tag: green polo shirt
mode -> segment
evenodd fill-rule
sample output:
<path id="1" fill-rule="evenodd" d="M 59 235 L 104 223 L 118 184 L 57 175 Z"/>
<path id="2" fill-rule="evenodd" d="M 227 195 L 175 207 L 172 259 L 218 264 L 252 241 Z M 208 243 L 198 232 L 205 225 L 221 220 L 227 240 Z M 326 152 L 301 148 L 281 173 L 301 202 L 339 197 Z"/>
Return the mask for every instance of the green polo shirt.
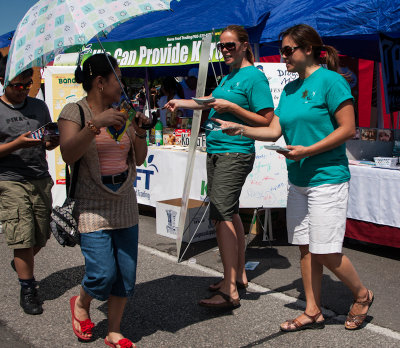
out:
<path id="1" fill-rule="evenodd" d="M 282 92 L 279 104 L 275 112 L 279 119 L 283 135 L 287 144 L 309 146 L 325 138 L 335 130 L 338 126 L 334 115 L 338 107 L 346 100 L 353 99 L 348 82 L 339 74 L 321 67 L 305 79 L 298 79 L 287 84 Z M 350 177 L 345 143 L 335 148 L 317 155 L 305 158 L 299 161 L 287 160 L 287 165 L 289 181 L 295 185 L 303 187 L 340 183 L 349 181 Z"/>
<path id="2" fill-rule="evenodd" d="M 268 81 L 263 72 L 253 66 L 249 66 L 239 69 L 235 69 L 228 75 L 224 77 L 218 87 L 213 91 L 212 95 L 218 99 L 224 99 L 234 103 L 245 109 L 255 113 L 263 109 L 274 107 Z M 242 153 L 255 153 L 254 140 L 245 137 L 231 136 L 223 133 L 220 131 L 206 131 L 207 153 L 223 153 L 227 152 L 231 153 L 235 152 Z M 213 117 L 242 124 L 246 123 L 231 113 L 218 113 L 213 109 L 210 110 L 209 118 Z"/>

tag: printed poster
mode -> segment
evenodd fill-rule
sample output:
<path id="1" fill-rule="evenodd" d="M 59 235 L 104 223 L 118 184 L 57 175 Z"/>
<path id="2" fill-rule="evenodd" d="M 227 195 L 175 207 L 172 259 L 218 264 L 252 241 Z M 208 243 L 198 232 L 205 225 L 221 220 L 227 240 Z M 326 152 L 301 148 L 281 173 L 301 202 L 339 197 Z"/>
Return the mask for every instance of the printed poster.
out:
<path id="1" fill-rule="evenodd" d="M 44 69 L 43 77 L 45 81 L 45 101 L 49 109 L 53 121 L 56 122 L 61 111 L 66 104 L 72 102 L 76 102 L 84 97 L 86 94 L 83 89 L 81 84 L 76 83 L 74 77 L 75 66 L 49 66 Z M 55 184 L 52 190 L 53 196 L 53 205 L 62 205 L 65 199 L 65 165 L 61 155 L 60 149 L 58 146 L 55 150 L 48 152 L 47 157 L 49 167 L 49 171 Z"/>

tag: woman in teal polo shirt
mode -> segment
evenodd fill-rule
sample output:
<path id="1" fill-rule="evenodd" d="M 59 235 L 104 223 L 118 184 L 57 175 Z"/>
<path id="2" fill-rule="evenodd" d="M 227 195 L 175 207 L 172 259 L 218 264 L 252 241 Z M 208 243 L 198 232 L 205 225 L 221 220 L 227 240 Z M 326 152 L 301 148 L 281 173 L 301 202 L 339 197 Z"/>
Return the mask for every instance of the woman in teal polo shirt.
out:
<path id="1" fill-rule="evenodd" d="M 211 109 L 206 128 L 208 195 L 210 199 L 210 218 L 216 222 L 217 238 L 224 270 L 224 278 L 217 283 L 210 286 L 209 290 L 215 292 L 214 296 L 200 301 L 199 304 L 206 307 L 222 307 L 235 308 L 241 305 L 237 289 L 247 288 L 247 279 L 244 267 L 245 259 L 245 241 L 243 225 L 239 216 L 239 199 L 242 187 L 253 166 L 255 155 L 254 140 L 239 136 L 232 137 L 217 130 L 213 129 L 212 117 L 217 117 L 224 120 L 250 126 L 268 126 L 273 116 L 273 102 L 267 79 L 263 73 L 253 66 L 254 58 L 250 45 L 247 32 L 240 26 L 232 25 L 223 30 L 218 47 L 222 54 L 226 64 L 230 66 L 231 72 L 221 80 L 220 85 L 211 93 L 216 101 L 199 106 L 194 100 L 171 100 L 165 106 L 172 111 L 178 108 L 199 109 Z"/>
<path id="2" fill-rule="evenodd" d="M 298 72 L 299 78 L 285 86 L 270 127 L 252 128 L 218 120 L 222 128 L 234 127 L 223 132 L 233 135 L 238 134 L 260 140 L 276 141 L 282 134 L 287 144 L 288 152 L 279 152 L 287 158 L 289 182 L 287 209 L 287 225 L 289 242 L 299 245 L 301 257 L 300 263 L 307 304 L 305 312 L 296 318 L 282 323 L 280 327 L 282 331 L 293 331 L 323 328 L 325 323 L 320 307 L 320 296 L 323 265 L 332 271 L 353 292 L 354 302 L 345 322 L 345 327 L 351 330 L 360 328 L 366 316 L 374 297 L 373 293 L 364 286 L 349 259 L 342 254 L 342 244 L 345 231 L 348 194 L 348 183 L 350 176 L 344 142 L 355 134 L 355 121 L 352 95 L 347 81 L 338 73 L 338 55 L 333 47 L 324 45 L 318 33 L 308 25 L 301 24 L 290 28 L 281 33 L 282 43 L 281 54 L 289 72 Z M 321 66 L 321 50 L 326 51 L 327 70 Z"/>

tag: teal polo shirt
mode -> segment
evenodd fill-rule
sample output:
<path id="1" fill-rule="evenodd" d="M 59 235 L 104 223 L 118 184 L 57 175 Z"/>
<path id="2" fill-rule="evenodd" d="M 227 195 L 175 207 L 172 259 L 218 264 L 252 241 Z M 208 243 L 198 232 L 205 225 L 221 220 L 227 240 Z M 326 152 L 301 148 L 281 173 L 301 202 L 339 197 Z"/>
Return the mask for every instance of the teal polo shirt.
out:
<path id="1" fill-rule="evenodd" d="M 220 99 L 224 99 L 234 103 L 247 110 L 255 113 L 263 109 L 274 107 L 268 81 L 263 72 L 253 66 L 250 66 L 239 69 L 235 69 L 222 79 L 220 84 L 212 93 L 213 97 Z M 230 136 L 220 131 L 206 131 L 207 152 L 210 153 L 255 153 L 254 140 L 245 137 L 235 136 Z M 242 124 L 246 123 L 233 114 L 229 113 L 218 113 L 213 109 L 210 110 L 209 119 L 213 117 Z"/>
<path id="2" fill-rule="evenodd" d="M 297 145 L 310 146 L 325 138 L 338 127 L 334 114 L 338 107 L 346 100 L 353 99 L 348 82 L 339 74 L 321 67 L 305 79 L 298 79 L 287 84 L 282 92 L 279 104 L 275 112 L 279 119 L 285 141 L 289 145 Z M 350 175 L 346 153 L 346 146 L 343 144 L 335 148 L 317 155 L 305 158 L 299 161 L 287 160 L 287 165 L 289 181 L 295 185 L 303 187 L 342 183 L 349 181 Z"/>

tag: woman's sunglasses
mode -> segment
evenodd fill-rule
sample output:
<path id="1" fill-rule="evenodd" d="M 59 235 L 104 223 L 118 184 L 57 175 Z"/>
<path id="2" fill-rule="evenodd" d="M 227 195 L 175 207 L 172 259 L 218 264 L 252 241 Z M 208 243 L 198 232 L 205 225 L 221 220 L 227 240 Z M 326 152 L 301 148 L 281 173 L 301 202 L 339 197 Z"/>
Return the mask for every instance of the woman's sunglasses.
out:
<path id="1" fill-rule="evenodd" d="M 27 83 L 23 84 L 24 83 L 14 83 L 16 84 L 9 83 L 8 86 L 13 88 L 17 91 L 30 90 L 33 84 L 33 82 L 32 80 Z"/>
<path id="2" fill-rule="evenodd" d="M 281 56 L 285 56 L 288 57 L 292 55 L 296 49 L 300 48 L 302 46 L 285 46 L 279 49 Z"/>
<path id="3" fill-rule="evenodd" d="M 225 48 L 229 51 L 235 50 L 236 46 L 236 43 L 234 42 L 229 42 L 223 43 L 219 42 L 218 44 L 217 42 L 217 49 L 221 51 Z"/>

